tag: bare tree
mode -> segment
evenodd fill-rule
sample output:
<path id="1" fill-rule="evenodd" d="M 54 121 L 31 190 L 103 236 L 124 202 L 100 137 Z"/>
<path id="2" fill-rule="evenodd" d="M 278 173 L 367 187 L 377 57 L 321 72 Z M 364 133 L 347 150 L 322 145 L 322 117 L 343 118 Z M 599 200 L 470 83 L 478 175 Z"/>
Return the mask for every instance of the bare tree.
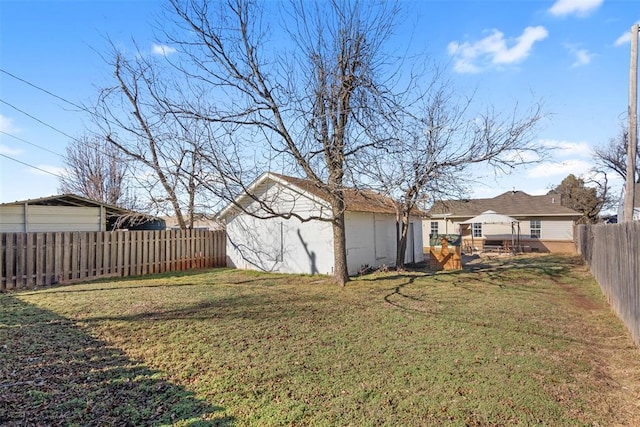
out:
<path id="1" fill-rule="evenodd" d="M 615 138 L 610 139 L 609 144 L 604 147 L 594 149 L 593 156 L 598 164 L 600 169 L 608 170 L 612 171 L 624 181 L 626 181 L 627 169 L 627 157 L 628 135 L 628 130 L 625 126 L 621 126 L 619 133 Z M 637 153 L 636 170 L 635 182 L 640 184 L 640 153 Z"/>
<path id="2" fill-rule="evenodd" d="M 71 141 L 66 149 L 65 164 L 65 173 L 60 179 L 60 192 L 80 195 L 90 199 L 103 202 L 109 204 L 131 208 L 133 203 L 130 192 L 128 176 L 129 170 L 128 165 L 118 150 L 104 139 L 84 135 L 78 139 Z"/>
<path id="3" fill-rule="evenodd" d="M 542 117 L 540 104 L 536 105 L 521 114 L 516 107 L 510 114 L 502 114 L 490 108 L 480 113 L 472 111 L 472 99 L 466 98 L 456 101 L 456 95 L 450 83 L 442 78 L 442 73 L 434 67 L 431 82 L 425 90 L 415 92 L 416 102 L 399 102 L 396 113 L 372 138 L 378 138 L 385 141 L 386 152 L 382 154 L 373 152 L 361 159 L 360 174 L 369 177 L 369 185 L 394 199 L 398 226 L 397 241 L 396 268 L 402 269 L 404 264 L 411 211 L 427 205 L 434 200 L 464 195 L 476 178 L 472 166 L 480 164 L 490 165 L 498 172 L 508 172 L 518 166 L 543 159 L 544 149 L 535 145 L 532 137 Z"/>
<path id="4" fill-rule="evenodd" d="M 230 150 L 209 150 L 217 169 L 224 176 L 223 190 L 248 190 L 247 172 L 269 163 L 256 158 L 262 155 L 272 161 L 283 161 L 290 170 L 303 176 L 326 194 L 332 209 L 331 221 L 333 230 L 335 280 L 343 286 L 348 280 L 345 241 L 345 177 L 354 158 L 375 144 L 364 131 L 385 112 L 387 85 L 392 77 L 384 44 L 391 34 L 398 11 L 395 4 L 336 0 L 329 2 L 293 1 L 283 17 L 278 43 L 270 43 L 268 28 L 261 26 L 266 22 L 261 15 L 265 5 L 246 0 L 232 0 L 218 3 L 171 0 L 184 33 L 169 38 L 189 57 L 189 62 L 178 64 L 200 94 L 207 94 L 218 103 L 207 108 L 186 101 L 173 107 L 176 114 L 223 124 L 234 140 L 226 145 Z M 267 215 L 296 216 L 295 212 L 279 212 L 263 203 Z M 255 152 L 253 165 L 247 169 L 241 159 Z M 328 218 L 298 218 L 304 220 Z"/>
<path id="5" fill-rule="evenodd" d="M 146 56 L 139 50 L 132 59 L 128 59 L 113 47 L 110 63 L 114 71 L 115 85 L 102 90 L 93 112 L 94 119 L 108 143 L 129 161 L 136 165 L 136 181 L 148 198 L 148 211 L 163 212 L 175 215 L 180 228 L 192 228 L 202 188 L 201 181 L 209 176 L 200 160 L 200 148 L 209 131 L 195 119 L 175 116 L 167 106 L 167 99 L 179 95 L 180 86 L 172 86 L 171 72 L 165 65 Z"/>

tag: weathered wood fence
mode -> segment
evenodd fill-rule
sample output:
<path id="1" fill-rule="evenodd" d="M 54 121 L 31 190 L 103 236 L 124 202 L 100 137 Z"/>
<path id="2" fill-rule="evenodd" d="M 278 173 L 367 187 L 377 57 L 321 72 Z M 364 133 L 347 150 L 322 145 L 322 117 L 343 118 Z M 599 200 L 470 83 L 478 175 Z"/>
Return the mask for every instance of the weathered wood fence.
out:
<path id="1" fill-rule="evenodd" d="M 626 223 L 601 225 L 582 225 L 577 228 L 576 239 L 578 251 L 589 265 L 591 271 L 611 306 L 629 330 L 635 342 L 640 346 L 640 221 Z"/>
<path id="2" fill-rule="evenodd" d="M 226 262 L 226 236 L 224 231 L 196 230 L 165 230 L 159 231 L 68 232 L 26 233 L 0 233 L 0 290 L 23 289 L 87 280 L 94 278 L 142 275 L 195 268 L 223 267 Z"/>

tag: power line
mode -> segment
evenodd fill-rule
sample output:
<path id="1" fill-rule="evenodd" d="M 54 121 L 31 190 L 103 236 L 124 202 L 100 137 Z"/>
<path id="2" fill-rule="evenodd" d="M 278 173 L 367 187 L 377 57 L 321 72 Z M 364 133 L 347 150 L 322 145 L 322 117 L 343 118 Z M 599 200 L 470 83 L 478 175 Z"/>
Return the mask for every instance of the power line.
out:
<path id="1" fill-rule="evenodd" d="M 9 76 L 30 86 L 47 94 L 60 100 L 81 110 L 86 111 L 86 108 L 82 107 L 75 103 L 64 98 L 49 91 L 30 82 L 9 72 L 5 70 L 0 68 L 0 72 L 1 72 Z"/>
<path id="2" fill-rule="evenodd" d="M 59 178 L 63 178 L 62 176 L 46 170 L 38 167 L 19 160 L 9 156 L 0 153 L 0 156 L 32 168 Z"/>
<path id="3" fill-rule="evenodd" d="M 53 130 L 67 137 L 71 140 L 79 144 L 84 144 L 85 142 L 81 139 L 74 137 L 63 131 L 49 124 L 27 112 L 4 100 L 0 98 L 0 103 L 6 104 L 8 106 L 32 119 Z M 27 141 L 7 133 L 3 131 L 0 131 L 2 133 L 20 140 L 29 144 L 53 153 L 65 159 L 65 156 L 47 149 L 36 144 Z M 97 145 L 93 148 L 99 153 L 107 157 L 112 159 L 121 160 L 120 156 L 101 150 Z"/>
<path id="4" fill-rule="evenodd" d="M 79 109 L 90 114 L 92 113 L 88 109 L 73 102 L 35 84 L 27 80 L 5 70 L 0 67 L 0 72 L 1 72 L 19 81 L 45 93 Z M 81 139 L 71 136 L 65 132 L 60 130 L 11 104 L 4 100 L 0 99 L 1 102 L 38 122 L 63 135 L 69 138 L 76 143 L 82 143 Z M 106 152 L 95 146 L 96 151 L 103 155 L 113 159 L 121 159 L 112 153 Z M 6 134 L 27 143 L 47 151 L 47 149 L 32 143 L 26 141 L 12 135 Z M 53 152 L 52 153 L 64 158 L 66 156 Z"/>
<path id="5" fill-rule="evenodd" d="M 2 103 L 29 117 L 34 120 L 67 137 L 73 140 L 75 140 L 75 138 L 65 132 L 58 129 L 53 126 L 48 124 L 34 116 L 2 99 L 0 99 L 0 103 Z"/>
<path id="6" fill-rule="evenodd" d="M 47 148 L 31 142 L 14 135 L 10 134 L 10 133 L 0 130 L 0 133 L 20 141 L 38 148 L 53 154 L 62 158 L 64 158 L 64 156 L 58 153 Z"/>

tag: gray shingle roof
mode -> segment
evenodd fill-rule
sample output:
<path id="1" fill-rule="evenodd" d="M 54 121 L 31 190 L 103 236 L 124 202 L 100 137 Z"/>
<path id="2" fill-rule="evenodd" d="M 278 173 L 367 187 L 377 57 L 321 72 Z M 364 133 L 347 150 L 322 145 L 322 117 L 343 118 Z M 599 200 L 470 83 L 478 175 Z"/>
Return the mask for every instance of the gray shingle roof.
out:
<path id="1" fill-rule="evenodd" d="M 509 191 L 493 198 L 475 199 L 449 200 L 437 201 L 433 206 L 429 212 L 429 216 L 436 216 L 446 214 L 452 217 L 473 217 L 478 215 L 487 210 L 492 210 L 498 213 L 514 217 L 531 216 L 556 216 L 579 217 L 583 215 L 569 208 L 560 205 L 560 195 L 551 195 L 533 196 L 521 191 Z"/>

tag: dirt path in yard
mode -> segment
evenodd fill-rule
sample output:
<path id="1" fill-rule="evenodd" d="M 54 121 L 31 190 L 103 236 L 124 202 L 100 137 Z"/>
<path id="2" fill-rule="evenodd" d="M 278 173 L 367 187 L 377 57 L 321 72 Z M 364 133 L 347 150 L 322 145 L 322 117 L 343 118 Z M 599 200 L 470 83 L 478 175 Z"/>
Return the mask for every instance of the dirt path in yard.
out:
<path id="1" fill-rule="evenodd" d="M 579 257 L 563 257 L 556 267 L 568 269 L 572 278 L 568 284 L 564 274 L 541 274 L 552 282 L 559 289 L 548 297 L 554 305 L 565 307 L 575 321 L 571 321 L 564 325 L 569 336 L 583 343 L 576 351 L 566 357 L 575 358 L 585 365 L 585 375 L 589 375 L 591 383 L 595 384 L 594 390 L 584 397 L 585 403 L 599 412 L 608 414 L 608 418 L 616 421 L 608 425 L 631 426 L 640 426 L 640 347 L 634 343 L 629 332 L 623 325 L 603 296 L 598 292 L 594 293 L 590 282 L 594 280 L 588 268 Z M 497 272 L 513 268 L 523 264 L 535 265 L 544 255 L 531 255 L 512 257 L 479 257 L 475 255 L 462 260 L 466 269 Z M 556 391 L 559 400 L 576 398 L 573 391 L 569 388 Z"/>
<path id="2" fill-rule="evenodd" d="M 585 347 L 585 357 L 591 359 L 591 365 L 595 367 L 594 373 L 596 381 L 602 387 L 597 394 L 602 396 L 602 402 L 594 402 L 604 410 L 611 411 L 614 419 L 620 420 L 620 425 L 635 426 L 640 426 L 640 348 L 634 344 L 629 332 L 624 328 L 616 329 L 619 334 L 612 334 L 612 328 L 607 327 L 606 321 L 585 322 L 584 332 L 586 340 L 592 344 Z M 559 287 L 566 293 L 572 305 L 583 312 L 585 319 L 615 316 L 612 309 L 604 300 L 596 302 L 586 296 L 575 286 L 559 283 Z M 585 265 L 585 277 L 590 275 Z M 617 322 L 622 322 L 616 317 Z"/>
<path id="3" fill-rule="evenodd" d="M 573 261 L 571 274 L 579 280 L 572 279 L 570 284 L 565 282 L 564 275 L 548 275 L 561 292 L 558 293 L 558 304 L 569 305 L 568 309 L 576 312 L 579 321 L 570 323 L 570 335 L 584 339 L 583 354 L 577 355 L 592 367 L 590 374 L 598 387 L 590 396 L 592 400 L 587 402 L 600 410 L 609 413 L 613 419 L 618 421 L 613 425 L 640 426 L 640 347 L 634 343 L 629 332 L 616 315 L 604 296 L 598 292 L 595 297 L 590 294 L 589 282 L 594 280 L 587 265 L 577 256 Z"/>

